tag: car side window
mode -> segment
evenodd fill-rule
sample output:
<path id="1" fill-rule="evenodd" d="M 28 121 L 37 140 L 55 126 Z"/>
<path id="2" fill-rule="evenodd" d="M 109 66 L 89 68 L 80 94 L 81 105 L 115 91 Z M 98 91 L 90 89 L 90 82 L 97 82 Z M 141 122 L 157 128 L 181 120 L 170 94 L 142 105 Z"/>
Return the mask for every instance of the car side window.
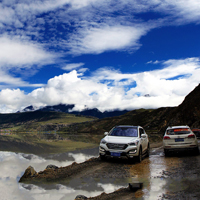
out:
<path id="1" fill-rule="evenodd" d="M 140 128 L 139 131 L 140 139 L 141 137 L 141 135 L 144 134 L 144 130 Z"/>

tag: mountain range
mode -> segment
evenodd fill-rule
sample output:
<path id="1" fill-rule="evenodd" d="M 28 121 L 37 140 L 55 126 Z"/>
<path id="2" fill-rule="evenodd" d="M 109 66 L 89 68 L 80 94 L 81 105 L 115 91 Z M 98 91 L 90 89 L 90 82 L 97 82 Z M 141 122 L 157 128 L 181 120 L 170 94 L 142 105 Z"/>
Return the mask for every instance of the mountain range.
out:
<path id="1" fill-rule="evenodd" d="M 164 107 L 156 109 L 141 109 L 129 111 L 115 111 L 102 113 L 97 109 L 85 110 L 81 112 L 69 112 L 75 105 L 65 105 L 61 104 L 56 106 L 48 106 L 41 109 L 35 111 L 31 106 L 26 108 L 23 112 L 11 114 L 0 114 L 0 127 L 13 127 L 17 126 L 23 128 L 23 130 L 29 130 L 31 126 L 33 130 L 54 130 L 55 126 L 57 130 L 61 131 L 66 134 L 88 134 L 99 135 L 105 132 L 110 130 L 113 126 L 120 125 L 139 125 L 143 127 L 148 133 L 152 134 L 156 133 L 163 134 L 165 130 L 168 126 L 179 125 L 187 125 L 193 128 L 200 128 L 200 84 L 195 89 L 188 94 L 180 105 L 176 107 Z M 44 121 L 48 121 L 48 126 L 39 127 L 41 122 L 46 122 Z M 68 120 L 68 116 L 74 116 L 69 114 L 76 114 L 71 121 Z M 84 117 L 83 115 L 91 116 L 88 118 Z M 65 118 L 65 121 L 61 120 L 61 119 Z M 60 120 L 58 124 L 58 119 Z"/>
<path id="2" fill-rule="evenodd" d="M 84 116 L 88 116 L 97 118 L 101 119 L 106 117 L 110 117 L 119 116 L 124 114 L 128 112 L 128 110 L 118 110 L 108 111 L 102 112 L 96 108 L 91 109 L 87 108 L 81 111 L 72 111 L 72 109 L 76 106 L 73 104 L 64 105 L 66 104 L 60 104 L 58 105 L 51 106 L 47 106 L 37 109 L 36 110 L 33 106 L 29 106 L 23 109 L 22 112 L 33 111 L 37 110 L 42 111 L 50 111 L 61 112 L 78 115 Z"/>

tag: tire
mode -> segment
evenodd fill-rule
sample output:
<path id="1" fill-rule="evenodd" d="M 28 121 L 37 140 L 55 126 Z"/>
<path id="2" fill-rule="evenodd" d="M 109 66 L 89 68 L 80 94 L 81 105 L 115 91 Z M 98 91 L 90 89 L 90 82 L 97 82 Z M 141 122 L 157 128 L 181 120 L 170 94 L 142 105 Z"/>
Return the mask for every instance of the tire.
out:
<path id="1" fill-rule="evenodd" d="M 167 158 L 169 155 L 169 151 L 166 149 L 164 149 L 164 153 Z"/>
<path id="2" fill-rule="evenodd" d="M 137 157 L 137 161 L 139 164 L 142 160 L 142 150 L 140 146 L 139 155 Z"/>
<path id="3" fill-rule="evenodd" d="M 146 153 L 146 157 L 149 157 L 150 153 L 150 148 L 149 143 L 147 149 Z"/>
<path id="4" fill-rule="evenodd" d="M 128 160 L 130 164 L 134 164 L 135 162 L 135 158 L 129 158 Z"/>
<path id="5" fill-rule="evenodd" d="M 199 148 L 197 146 L 194 151 L 194 155 L 199 155 Z"/>
<path id="6" fill-rule="evenodd" d="M 106 160 L 106 156 L 104 155 L 99 154 L 100 160 L 105 161 Z"/>

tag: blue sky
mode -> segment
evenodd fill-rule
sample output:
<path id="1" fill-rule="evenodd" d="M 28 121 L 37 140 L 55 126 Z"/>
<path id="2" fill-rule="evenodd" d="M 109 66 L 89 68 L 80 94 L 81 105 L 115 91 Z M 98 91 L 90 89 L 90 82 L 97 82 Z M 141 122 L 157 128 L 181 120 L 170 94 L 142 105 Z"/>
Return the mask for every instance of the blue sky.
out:
<path id="1" fill-rule="evenodd" d="M 102 111 L 117 109 L 155 108 L 169 106 L 177 106 L 183 101 L 185 96 L 199 84 L 200 76 L 200 4 L 198 0 L 182 0 L 176 1 L 166 0 L 59 0 L 2 0 L 0 4 L 0 113 L 16 112 L 30 105 L 37 107 L 60 104 L 76 104 L 75 110 L 95 107 Z"/>

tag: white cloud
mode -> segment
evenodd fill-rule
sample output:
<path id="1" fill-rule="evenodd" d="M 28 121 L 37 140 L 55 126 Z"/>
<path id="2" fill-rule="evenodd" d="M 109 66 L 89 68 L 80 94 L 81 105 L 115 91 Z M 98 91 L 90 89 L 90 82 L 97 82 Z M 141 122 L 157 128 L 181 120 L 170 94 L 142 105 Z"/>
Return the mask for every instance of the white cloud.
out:
<path id="1" fill-rule="evenodd" d="M 200 5 L 199 0 L 181 0 L 177 1 L 169 0 L 165 0 L 164 2 L 160 0 L 156 0 L 157 6 L 155 10 L 159 12 L 163 12 L 163 11 L 167 14 L 172 16 L 176 18 L 175 22 L 177 23 L 178 22 L 181 24 L 189 23 L 191 22 L 195 22 L 200 23 Z"/>
<path id="2" fill-rule="evenodd" d="M 16 66 L 21 65 L 19 66 L 26 65 L 24 66 L 42 63 L 51 63 L 53 60 L 54 56 L 51 54 L 42 49 L 43 48 L 38 45 L 34 44 L 33 43 L 17 39 L 18 38 L 11 38 L 7 36 L 1 36 L 0 39 L 0 47 L 1 45 L 0 52 L 0 64 L 1 68 L 3 65 L 10 66 L 8 65 Z"/>
<path id="3" fill-rule="evenodd" d="M 118 25 L 120 26 L 108 26 L 96 28 L 86 29 L 88 30 L 82 30 L 77 34 L 72 36 L 69 46 L 71 50 L 72 53 L 77 54 L 82 54 L 91 53 L 98 54 L 106 51 L 115 50 L 123 50 L 129 48 L 135 50 L 139 48 L 140 47 L 139 40 L 142 36 L 146 34 L 147 30 L 147 27 L 143 26 L 144 27 L 138 27 L 137 25 L 134 27 L 128 26 L 124 26 Z"/>
<path id="4" fill-rule="evenodd" d="M 17 37 L 11 38 L 13 37 L 2 35 L 4 36 L 0 36 L 0 89 L 7 87 L 18 87 L 22 86 L 27 87 L 38 87 L 43 85 L 41 84 L 31 84 L 25 81 L 23 81 L 21 77 L 15 77 L 14 72 L 21 73 L 20 70 L 23 69 L 23 73 L 28 70 L 28 73 L 34 74 L 37 68 L 38 68 L 44 65 L 44 64 L 48 64 L 53 63 L 56 57 L 57 56 L 44 50 L 40 45 L 32 43 Z"/>
<path id="5" fill-rule="evenodd" d="M 49 80 L 46 86 L 36 89 L 32 92 L 26 95 L 20 90 L 2 90 L 0 93 L 0 103 L 3 107 L 0 108 L 1 112 L 5 112 L 16 111 L 31 104 L 35 106 L 54 105 L 61 103 L 66 104 L 76 104 L 76 109 L 82 109 L 86 106 L 90 108 L 96 107 L 101 110 L 124 109 L 151 108 L 156 108 L 166 106 L 178 106 L 183 100 L 185 96 L 199 84 L 200 68 L 200 62 L 199 58 L 187 58 L 189 59 L 177 60 L 170 60 L 163 62 L 163 68 L 155 70 L 132 74 L 123 74 L 119 71 L 105 68 L 104 69 L 100 69 L 89 78 L 77 73 L 75 70 L 53 78 Z M 145 97 L 146 93 L 150 95 L 150 97 Z"/>
<path id="6" fill-rule="evenodd" d="M 72 64 L 68 64 L 64 67 L 62 69 L 67 71 L 71 71 L 71 70 L 79 68 L 83 66 L 85 64 L 83 63 L 70 63 Z"/>

